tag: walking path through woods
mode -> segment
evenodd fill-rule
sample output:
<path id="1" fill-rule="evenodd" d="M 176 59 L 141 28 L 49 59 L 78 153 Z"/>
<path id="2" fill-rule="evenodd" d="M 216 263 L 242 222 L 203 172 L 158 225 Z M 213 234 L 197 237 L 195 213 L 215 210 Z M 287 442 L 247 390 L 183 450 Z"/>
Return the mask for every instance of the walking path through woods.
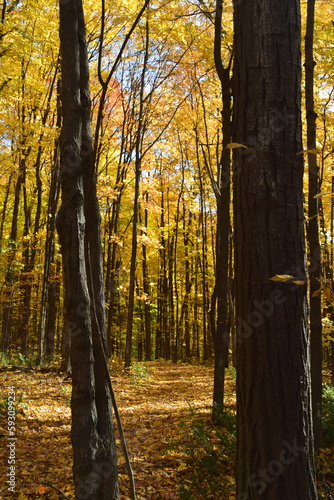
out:
<path id="1" fill-rule="evenodd" d="M 135 363 L 130 374 L 125 374 L 121 366 L 113 364 L 111 369 L 114 386 L 135 477 L 137 500 L 234 500 L 235 444 L 234 417 L 225 417 L 224 426 L 214 426 L 211 422 L 211 406 L 213 371 L 211 367 L 157 362 Z M 71 381 L 51 370 L 45 372 L 24 367 L 9 367 L 0 367 L 0 499 L 37 500 L 60 500 L 61 495 L 44 483 L 48 483 L 61 490 L 70 498 L 74 498 L 72 483 L 72 451 L 70 441 L 70 405 Z M 334 478 L 333 461 L 334 449 L 323 449 L 317 459 L 319 498 L 334 500 Z M 121 500 L 129 500 L 129 490 L 125 462 L 121 452 L 120 440 L 117 435 Z M 233 370 L 228 370 L 226 389 L 226 406 L 231 414 L 235 414 L 235 392 Z M 16 415 L 15 440 L 9 438 L 8 415 L 13 409 L 13 396 L 15 392 Z M 9 460 L 15 461 L 15 494 L 9 491 L 7 481 L 11 479 Z M 193 494 L 180 495 L 181 487 L 189 489 Z M 14 442 L 15 446 L 9 447 L 8 443 Z"/>
<path id="2" fill-rule="evenodd" d="M 156 362 L 134 364 L 131 374 L 127 375 L 116 365 L 112 367 L 112 378 L 134 472 L 138 500 L 168 500 L 179 499 L 179 485 L 190 483 L 191 461 L 185 443 L 195 421 L 210 421 L 213 371 L 210 367 Z M 54 500 L 61 498 L 59 493 L 42 483 L 47 482 L 62 490 L 69 497 L 74 498 L 71 473 L 72 455 L 70 440 L 70 404 L 71 382 L 55 372 L 43 373 L 37 370 L 27 372 L 17 369 L 13 371 L 0 371 L 0 385 L 2 392 L 0 399 L 0 444 L 8 442 L 8 395 L 11 387 L 15 389 L 16 401 L 15 461 L 16 479 L 15 495 L 9 492 L 6 476 L 9 472 L 8 457 L 11 448 L 0 446 L 0 471 L 1 475 L 0 498 L 17 498 L 21 500 L 49 499 Z M 125 462 L 121 454 L 120 443 L 118 438 L 121 499 L 129 499 Z M 233 381 L 229 378 L 227 393 L 227 406 L 234 411 L 234 392 Z M 233 467 L 232 462 L 226 480 L 233 492 Z M 225 499 L 233 499 L 233 495 L 227 494 Z M 215 498 L 222 498 L 220 494 Z"/>

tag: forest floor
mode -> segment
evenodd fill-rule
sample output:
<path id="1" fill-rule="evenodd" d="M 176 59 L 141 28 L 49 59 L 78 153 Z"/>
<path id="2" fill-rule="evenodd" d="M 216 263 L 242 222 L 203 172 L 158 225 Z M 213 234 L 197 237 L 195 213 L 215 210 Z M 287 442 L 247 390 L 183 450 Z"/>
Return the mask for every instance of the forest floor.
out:
<path id="1" fill-rule="evenodd" d="M 222 431 L 211 424 L 211 408 L 213 369 L 205 366 L 160 362 L 134 363 L 131 374 L 125 374 L 117 364 L 112 366 L 112 377 L 134 473 L 138 500 L 153 500 L 202 499 L 230 500 L 235 499 L 234 469 L 235 463 L 233 426 L 222 436 Z M 58 500 L 62 496 L 44 483 L 48 483 L 63 491 L 69 498 L 75 498 L 72 483 L 72 453 L 70 439 L 70 403 L 71 381 L 53 372 L 27 371 L 0 371 L 0 385 L 2 389 L 0 400 L 0 467 L 0 499 L 35 500 L 39 499 Z M 8 447 L 9 437 L 6 401 L 11 387 L 15 388 L 16 408 L 15 451 Z M 122 456 L 120 442 L 117 436 L 121 500 L 130 499 L 125 462 Z M 235 387 L 233 370 L 228 370 L 226 391 L 226 407 L 232 416 L 235 411 Z M 15 452 L 15 495 L 8 490 L 8 460 Z M 213 481 L 217 481 L 216 493 L 209 492 Z M 217 464 L 225 471 L 217 477 L 216 470 Z M 224 454 L 219 451 L 219 443 L 224 442 Z M 319 498 L 334 498 L 323 494 Z"/>

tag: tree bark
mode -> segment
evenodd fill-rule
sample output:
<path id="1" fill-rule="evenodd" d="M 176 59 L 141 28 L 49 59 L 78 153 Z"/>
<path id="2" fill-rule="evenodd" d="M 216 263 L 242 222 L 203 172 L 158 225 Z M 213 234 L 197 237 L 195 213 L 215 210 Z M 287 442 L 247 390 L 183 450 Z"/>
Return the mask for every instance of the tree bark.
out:
<path id="1" fill-rule="evenodd" d="M 302 149 L 301 115 L 300 7 L 298 1 L 284 0 L 240 1 L 235 2 L 234 20 L 235 46 L 233 141 L 248 148 L 237 147 L 234 152 L 234 203 L 237 345 L 237 499 L 252 499 L 280 500 L 284 498 L 309 500 L 317 498 L 313 459 L 313 440 L 310 389 L 309 335 L 307 329 L 307 283 L 303 223 L 303 157 L 299 153 Z M 272 281 L 276 275 L 294 276 L 286 281 Z"/>
<path id="2" fill-rule="evenodd" d="M 62 88 L 63 122 L 60 139 L 60 169 L 62 193 L 62 202 L 58 217 L 57 226 L 62 250 L 66 316 L 68 320 L 66 330 L 71 336 L 72 396 L 71 400 L 72 420 L 73 471 L 76 497 L 91 500 L 118 500 L 117 464 L 111 407 L 111 396 L 107 378 L 109 377 L 106 361 L 106 345 L 102 264 L 102 251 L 100 229 L 100 217 L 96 194 L 96 183 L 90 127 L 90 101 L 88 67 L 83 11 L 81 0 L 70 0 L 60 4 L 60 34 L 62 58 Z"/>
<path id="3" fill-rule="evenodd" d="M 310 297 L 310 330 L 311 364 L 312 398 L 312 409 L 314 440 L 314 444 L 316 451 L 321 447 L 322 427 L 321 417 L 322 413 L 322 347 L 321 294 L 315 292 L 320 289 L 321 269 L 321 260 L 319 234 L 319 219 L 318 200 L 315 196 L 320 192 L 319 169 L 316 152 L 316 115 L 314 107 L 314 70 L 315 62 L 313 56 L 313 41 L 315 0 L 307 0 L 307 17 L 305 43 L 305 95 L 307 128 L 308 172 L 309 183 L 308 196 L 308 214 L 307 233 L 309 248 L 309 271 L 310 287 L 309 291 Z"/>
<path id="4" fill-rule="evenodd" d="M 230 161 L 230 150 L 226 147 L 231 141 L 231 96 L 230 65 L 225 68 L 222 60 L 221 51 L 223 0 L 216 0 L 214 27 L 215 31 L 214 38 L 214 58 L 216 71 L 221 83 L 223 108 L 222 113 L 222 151 L 218 165 L 218 182 L 212 181 L 217 203 L 216 251 L 215 256 L 215 284 L 211 297 L 209 315 L 211 332 L 214 350 L 214 376 L 213 399 L 213 419 L 215 420 L 224 407 L 224 393 L 225 367 L 228 362 L 229 328 L 228 293 L 229 271 L 229 246 L 230 224 L 230 172 L 231 168 Z"/>

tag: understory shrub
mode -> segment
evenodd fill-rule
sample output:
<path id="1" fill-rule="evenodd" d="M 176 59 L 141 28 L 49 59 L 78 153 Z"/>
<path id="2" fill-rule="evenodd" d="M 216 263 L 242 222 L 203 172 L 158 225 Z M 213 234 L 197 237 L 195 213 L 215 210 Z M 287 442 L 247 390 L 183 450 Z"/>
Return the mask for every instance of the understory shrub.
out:
<path id="1" fill-rule="evenodd" d="M 325 385 L 323 386 L 322 409 L 322 418 L 323 440 L 323 447 L 334 447 L 334 386 Z"/>
<path id="2" fill-rule="evenodd" d="M 179 498 L 183 500 L 229 498 L 228 493 L 232 493 L 235 487 L 234 473 L 236 454 L 236 430 L 235 415 L 227 411 L 220 412 L 219 425 L 213 424 L 209 417 L 205 419 L 200 417 L 192 409 L 189 420 L 180 422 L 183 440 L 179 444 L 181 454 L 184 456 L 185 465 L 180 483 Z"/>

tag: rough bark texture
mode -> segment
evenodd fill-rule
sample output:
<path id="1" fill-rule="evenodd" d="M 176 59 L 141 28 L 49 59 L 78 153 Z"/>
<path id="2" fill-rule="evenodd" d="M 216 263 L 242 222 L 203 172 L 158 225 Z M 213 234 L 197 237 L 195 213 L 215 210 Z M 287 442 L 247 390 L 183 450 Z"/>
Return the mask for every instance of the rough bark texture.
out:
<path id="1" fill-rule="evenodd" d="M 71 338 L 72 397 L 71 401 L 72 423 L 73 469 L 76 497 L 88 500 L 115 500 L 119 498 L 117 478 L 117 469 L 107 365 L 105 361 L 106 346 L 100 224 L 100 218 L 97 200 L 93 160 L 92 141 L 90 133 L 90 105 L 87 54 L 82 6 L 81 0 L 69 0 L 60 4 L 60 34 L 62 57 L 62 88 L 63 122 L 60 140 L 60 167 L 62 194 L 62 202 L 57 224 L 62 249 L 66 316 L 68 323 L 65 327 Z"/>
<path id="2" fill-rule="evenodd" d="M 298 153 L 302 150 L 300 104 L 300 23 L 299 0 L 245 0 L 235 2 L 235 49 L 233 141 L 244 145 L 249 149 L 237 148 L 234 155 L 234 193 L 237 342 L 237 421 L 238 430 L 237 487 L 238 500 L 265 498 L 269 500 L 294 499 L 307 500 L 317 498 L 313 466 L 313 444 L 310 390 L 309 340 L 307 331 L 306 270 L 303 227 L 303 205 L 302 192 L 303 158 Z M 282 282 L 270 280 L 276 275 L 290 275 L 299 278 Z"/>

